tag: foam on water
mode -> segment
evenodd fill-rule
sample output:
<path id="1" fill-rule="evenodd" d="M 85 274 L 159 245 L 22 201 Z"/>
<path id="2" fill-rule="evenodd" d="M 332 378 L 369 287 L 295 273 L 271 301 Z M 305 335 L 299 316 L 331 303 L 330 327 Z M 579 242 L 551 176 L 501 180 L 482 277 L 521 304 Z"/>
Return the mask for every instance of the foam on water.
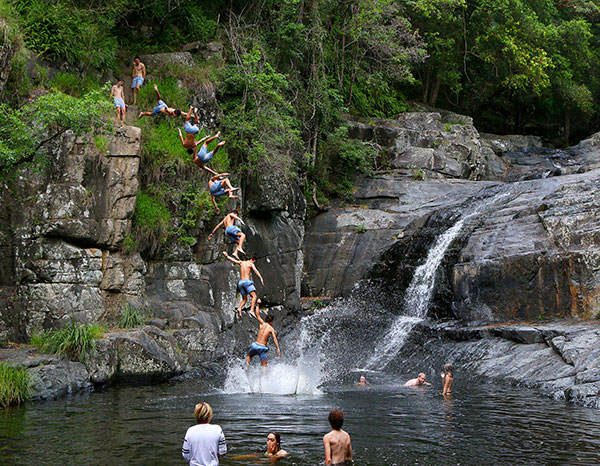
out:
<path id="1" fill-rule="evenodd" d="M 266 374 L 263 374 L 262 367 L 253 364 L 246 373 L 241 363 L 229 368 L 223 390 L 224 393 L 263 393 L 283 395 L 291 395 L 302 394 L 315 395 L 323 393 L 318 388 L 321 380 L 321 376 L 318 364 L 310 366 L 300 360 L 293 364 L 278 362 L 270 362 L 267 368 Z"/>

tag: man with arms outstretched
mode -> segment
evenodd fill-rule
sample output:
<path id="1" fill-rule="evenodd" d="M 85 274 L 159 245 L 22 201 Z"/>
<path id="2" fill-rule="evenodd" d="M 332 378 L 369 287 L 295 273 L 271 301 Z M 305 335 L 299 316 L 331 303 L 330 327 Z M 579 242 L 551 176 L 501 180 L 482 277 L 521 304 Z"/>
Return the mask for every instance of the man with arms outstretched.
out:
<path id="1" fill-rule="evenodd" d="M 174 117 L 177 117 L 183 114 L 187 117 L 187 114 L 178 109 L 171 108 L 167 106 L 161 98 L 158 88 L 156 84 L 154 84 L 154 88 L 157 96 L 158 105 L 150 112 L 139 112 L 138 118 L 140 119 L 144 116 L 155 116 L 162 113 L 163 114 Z"/>
<path id="2" fill-rule="evenodd" d="M 323 439 L 325 454 L 325 465 L 345 464 L 344 462 L 348 460 L 352 460 L 353 455 L 350 436 L 348 433 L 341 429 L 344 421 L 344 416 L 342 411 L 338 409 L 334 409 L 329 414 L 328 419 L 332 429 L 332 431 L 325 435 Z"/>
<path id="3" fill-rule="evenodd" d="M 257 295 L 254 283 L 251 279 L 251 273 L 253 272 L 257 274 L 264 287 L 264 282 L 263 278 L 255 265 L 256 259 L 254 258 L 244 261 L 229 256 L 225 251 L 224 253 L 225 257 L 232 262 L 240 265 L 240 280 L 238 283 L 238 289 L 242 296 L 242 300 L 239 305 L 237 312 L 239 318 L 242 318 L 242 308 L 247 303 L 248 295 L 251 295 L 251 312 L 254 313 L 257 300 Z"/>
<path id="4" fill-rule="evenodd" d="M 263 374 L 265 373 L 268 361 L 267 355 L 268 349 L 266 345 L 269 337 L 272 337 L 277 349 L 277 356 L 280 357 L 280 350 L 275 331 L 271 324 L 275 318 L 271 315 L 267 315 L 264 320 L 261 318 L 259 306 L 260 300 L 258 300 L 256 307 L 256 316 L 260 325 L 256 341 L 250 346 L 246 361 L 246 371 L 253 356 L 258 355 L 261 361 L 261 364 L 263 368 Z"/>
<path id="5" fill-rule="evenodd" d="M 235 227 L 235 220 L 239 220 L 243 226 L 245 224 L 242 219 L 237 215 L 237 211 L 232 211 L 216 226 L 208 237 L 209 241 L 213 238 L 216 231 L 222 227 L 225 229 L 225 235 L 237 245 L 232 255 L 237 259 L 239 259 L 238 252 L 245 253 L 242 248 L 244 241 L 246 237 L 236 225 Z"/>

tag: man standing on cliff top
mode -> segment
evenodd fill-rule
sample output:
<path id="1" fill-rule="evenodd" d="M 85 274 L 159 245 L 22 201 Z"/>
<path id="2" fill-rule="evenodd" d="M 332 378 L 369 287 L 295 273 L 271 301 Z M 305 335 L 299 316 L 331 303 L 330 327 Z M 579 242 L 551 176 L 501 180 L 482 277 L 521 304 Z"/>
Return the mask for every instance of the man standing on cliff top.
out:
<path id="1" fill-rule="evenodd" d="M 146 75 L 146 67 L 141 61 L 139 56 L 136 56 L 133 63 L 132 72 L 132 83 L 131 87 L 133 90 L 133 104 L 135 106 L 137 98 L 137 94 L 145 79 Z"/>
<path id="2" fill-rule="evenodd" d="M 117 84 L 113 85 L 111 89 L 110 94 L 114 99 L 114 103 L 118 121 L 125 121 L 126 111 L 126 106 L 124 100 L 124 95 L 123 80 L 119 78 Z"/>
<path id="3" fill-rule="evenodd" d="M 225 252 L 223 252 L 227 260 L 240 265 L 240 280 L 237 287 L 242 296 L 242 300 L 239 305 L 237 312 L 239 318 L 242 318 L 242 308 L 247 302 L 248 295 L 250 295 L 252 300 L 251 303 L 251 312 L 254 313 L 256 304 L 258 298 L 256 293 L 256 289 L 254 283 L 251 279 L 252 272 L 256 273 L 264 287 L 264 282 L 263 278 L 255 265 L 256 259 L 254 258 L 244 261 L 231 257 Z"/>

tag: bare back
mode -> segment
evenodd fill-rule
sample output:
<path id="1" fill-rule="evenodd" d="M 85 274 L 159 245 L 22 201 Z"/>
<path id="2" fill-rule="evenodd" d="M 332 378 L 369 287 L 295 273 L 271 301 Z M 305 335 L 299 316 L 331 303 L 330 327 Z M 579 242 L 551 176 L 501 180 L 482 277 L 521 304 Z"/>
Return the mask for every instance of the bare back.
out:
<path id="1" fill-rule="evenodd" d="M 251 281 L 251 275 L 253 267 L 253 263 L 250 261 L 241 261 L 240 264 L 240 275 L 242 280 L 246 279 L 250 279 Z"/>
<path id="2" fill-rule="evenodd" d="M 257 338 L 256 341 L 258 344 L 266 346 L 268 340 L 270 336 L 275 334 L 275 332 L 273 328 L 269 323 L 264 322 L 260 324 L 260 325 Z"/>
<path id="3" fill-rule="evenodd" d="M 195 137 L 195 134 L 191 133 L 186 133 L 185 139 L 184 140 L 182 144 L 183 148 L 190 149 L 194 150 L 195 149 L 197 145 Z"/>
<path id="4" fill-rule="evenodd" d="M 325 454 L 326 464 L 335 464 L 344 462 L 344 461 L 352 459 L 352 453 L 351 440 L 349 434 L 343 430 L 333 430 L 325 435 L 323 439 L 325 450 Z"/>

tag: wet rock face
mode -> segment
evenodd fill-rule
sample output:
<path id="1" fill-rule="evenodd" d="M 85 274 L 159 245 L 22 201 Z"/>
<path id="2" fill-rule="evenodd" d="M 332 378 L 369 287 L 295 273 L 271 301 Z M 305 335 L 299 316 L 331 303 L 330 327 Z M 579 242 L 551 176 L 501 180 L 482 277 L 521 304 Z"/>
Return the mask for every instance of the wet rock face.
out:
<path id="1" fill-rule="evenodd" d="M 194 62 L 193 56 L 188 52 L 173 52 L 171 53 L 161 53 L 142 55 L 140 57 L 141 62 L 145 64 L 147 71 L 147 73 L 152 74 L 153 70 L 167 65 L 174 64 L 184 66 L 192 66 Z"/>
<path id="2" fill-rule="evenodd" d="M 558 400 L 567 400 L 580 405 L 600 408 L 600 330 L 596 322 L 578 323 L 573 322 L 505 325 L 490 327 L 462 327 L 454 321 L 441 324 L 421 324 L 420 334 L 427 335 L 421 345 L 409 345 L 413 365 L 425 364 L 424 360 L 436 361 L 440 368 L 445 361 L 453 363 L 455 377 L 483 377 L 489 380 L 507 381 L 512 384 L 536 389 L 548 396 Z M 419 350 L 426 346 L 428 351 Z"/>

